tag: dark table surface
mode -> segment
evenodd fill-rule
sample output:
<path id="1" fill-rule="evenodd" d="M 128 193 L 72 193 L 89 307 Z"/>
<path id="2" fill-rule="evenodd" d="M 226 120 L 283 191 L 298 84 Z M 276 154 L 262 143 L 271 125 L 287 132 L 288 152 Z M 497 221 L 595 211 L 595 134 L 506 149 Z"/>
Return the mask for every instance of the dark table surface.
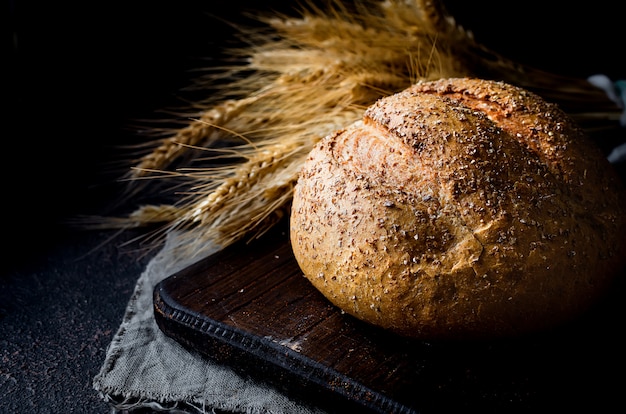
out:
<path id="1" fill-rule="evenodd" d="M 106 349 L 119 325 L 139 275 L 152 255 L 122 244 L 137 234 L 127 233 L 114 237 L 112 231 L 77 231 L 66 223 L 78 215 L 106 212 L 119 194 L 119 185 L 114 182 L 120 171 L 113 168 L 120 155 L 114 147 L 136 141 L 136 131 L 128 127 L 136 119 L 154 115 L 155 111 L 173 103 L 178 90 L 189 83 L 189 70 L 203 63 L 229 35 L 206 23 L 208 14 L 221 7 L 224 15 L 233 15 L 245 1 L 216 2 L 184 1 L 177 3 L 143 0 L 127 3 L 4 1 L 2 14 L 10 18 L 3 35 L 3 54 L 9 57 L 9 72 L 3 79 L 5 128 L 2 170 L 3 188 L 3 242 L 0 271 L 0 413 L 106 413 L 111 409 L 92 388 L 92 380 L 103 364 Z M 597 73 L 626 77 L 626 70 L 609 55 L 620 46 L 619 14 L 599 6 L 584 16 L 582 10 L 554 24 L 561 32 L 570 33 L 568 45 L 541 59 L 524 45 L 531 44 L 546 54 L 551 44 L 541 43 L 536 29 L 495 36 L 478 23 L 480 19 L 459 2 L 456 9 L 463 15 L 456 18 L 484 39 L 534 60 L 552 70 L 575 71 L 585 76 Z M 578 19 L 585 18 L 590 31 L 583 35 L 596 47 L 582 45 Z M 517 17 L 509 16 L 511 27 L 531 13 L 525 7 Z M 624 140 L 623 132 L 616 132 L 615 140 Z"/>

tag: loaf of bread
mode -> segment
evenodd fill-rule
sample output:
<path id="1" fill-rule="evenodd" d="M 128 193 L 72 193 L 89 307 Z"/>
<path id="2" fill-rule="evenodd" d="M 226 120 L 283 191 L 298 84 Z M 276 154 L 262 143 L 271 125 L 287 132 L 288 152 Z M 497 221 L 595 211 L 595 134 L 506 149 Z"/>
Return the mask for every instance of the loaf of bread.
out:
<path id="1" fill-rule="evenodd" d="M 340 309 L 362 320 L 404 336 L 431 339 L 497 338 L 545 330 L 577 317 L 601 297 L 626 262 L 626 193 L 618 175 L 592 141 L 558 107 L 525 90 L 499 82 L 462 78 L 419 83 L 402 92 L 380 100 L 367 109 L 362 120 L 323 139 L 310 153 L 295 187 L 290 222 L 290 237 L 294 254 L 303 273 L 318 290 Z"/>

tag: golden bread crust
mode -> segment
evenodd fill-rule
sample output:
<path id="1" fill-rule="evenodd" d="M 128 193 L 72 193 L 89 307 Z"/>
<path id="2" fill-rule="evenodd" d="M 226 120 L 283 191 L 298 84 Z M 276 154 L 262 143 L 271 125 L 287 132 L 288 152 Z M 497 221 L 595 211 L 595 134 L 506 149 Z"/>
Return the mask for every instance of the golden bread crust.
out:
<path id="1" fill-rule="evenodd" d="M 621 238 L 626 229 L 624 190 L 608 161 L 560 109 L 529 92 L 504 83 L 474 79 L 448 79 L 419 83 L 403 92 L 381 99 L 366 111 L 362 120 L 323 139 L 311 153 L 302 170 L 295 190 L 291 215 L 291 244 L 304 275 L 335 305 L 359 319 L 406 336 L 437 339 L 480 338 L 516 335 L 551 327 L 585 311 L 605 291 L 626 255 Z"/>

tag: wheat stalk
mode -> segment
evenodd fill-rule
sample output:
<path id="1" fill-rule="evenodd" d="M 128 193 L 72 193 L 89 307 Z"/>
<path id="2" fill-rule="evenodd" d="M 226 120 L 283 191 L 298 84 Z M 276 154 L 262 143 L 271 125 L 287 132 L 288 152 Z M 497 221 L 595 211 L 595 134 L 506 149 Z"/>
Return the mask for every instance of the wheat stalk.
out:
<path id="1" fill-rule="evenodd" d="M 194 256 L 200 255 L 208 240 L 219 245 L 227 245 L 256 230 L 261 234 L 267 227 L 258 227 L 262 224 L 272 225 L 281 214 L 287 211 L 290 197 L 302 160 L 308 154 L 293 143 L 277 143 L 257 152 L 249 161 L 238 167 L 233 175 L 223 180 L 215 190 L 207 192 L 199 191 L 194 195 L 194 202 L 188 205 L 184 212 L 172 224 L 172 228 L 183 230 L 181 238 L 189 240 L 185 244 L 186 254 Z M 196 179 L 202 182 L 202 177 Z M 214 181 L 209 179 L 208 184 Z"/>
<path id="2" fill-rule="evenodd" d="M 193 121 L 187 126 L 176 132 L 174 136 L 162 140 L 156 148 L 141 158 L 136 167 L 132 169 L 130 179 L 144 177 L 151 172 L 165 169 L 188 148 L 200 145 L 210 146 L 222 137 L 219 128 L 225 125 L 243 111 L 252 99 L 243 99 L 239 100 L 229 100 L 219 104 L 202 113 L 199 119 Z"/>

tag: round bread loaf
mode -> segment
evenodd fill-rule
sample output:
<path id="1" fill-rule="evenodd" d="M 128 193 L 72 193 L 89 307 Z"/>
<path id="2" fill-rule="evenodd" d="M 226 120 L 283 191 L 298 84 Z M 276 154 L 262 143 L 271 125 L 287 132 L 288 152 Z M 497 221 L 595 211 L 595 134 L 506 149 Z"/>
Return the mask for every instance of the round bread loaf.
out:
<path id="1" fill-rule="evenodd" d="M 434 339 L 495 338 L 539 331 L 571 319 L 589 308 L 605 291 L 625 260 L 626 200 L 622 182 L 601 152 L 558 107 L 523 89 L 499 82 L 462 78 L 419 83 L 395 95 L 385 97 L 366 110 L 362 120 L 323 139 L 310 153 L 295 187 L 290 223 L 291 243 L 298 264 L 311 283 L 336 306 L 359 319 L 406 336 Z"/>

